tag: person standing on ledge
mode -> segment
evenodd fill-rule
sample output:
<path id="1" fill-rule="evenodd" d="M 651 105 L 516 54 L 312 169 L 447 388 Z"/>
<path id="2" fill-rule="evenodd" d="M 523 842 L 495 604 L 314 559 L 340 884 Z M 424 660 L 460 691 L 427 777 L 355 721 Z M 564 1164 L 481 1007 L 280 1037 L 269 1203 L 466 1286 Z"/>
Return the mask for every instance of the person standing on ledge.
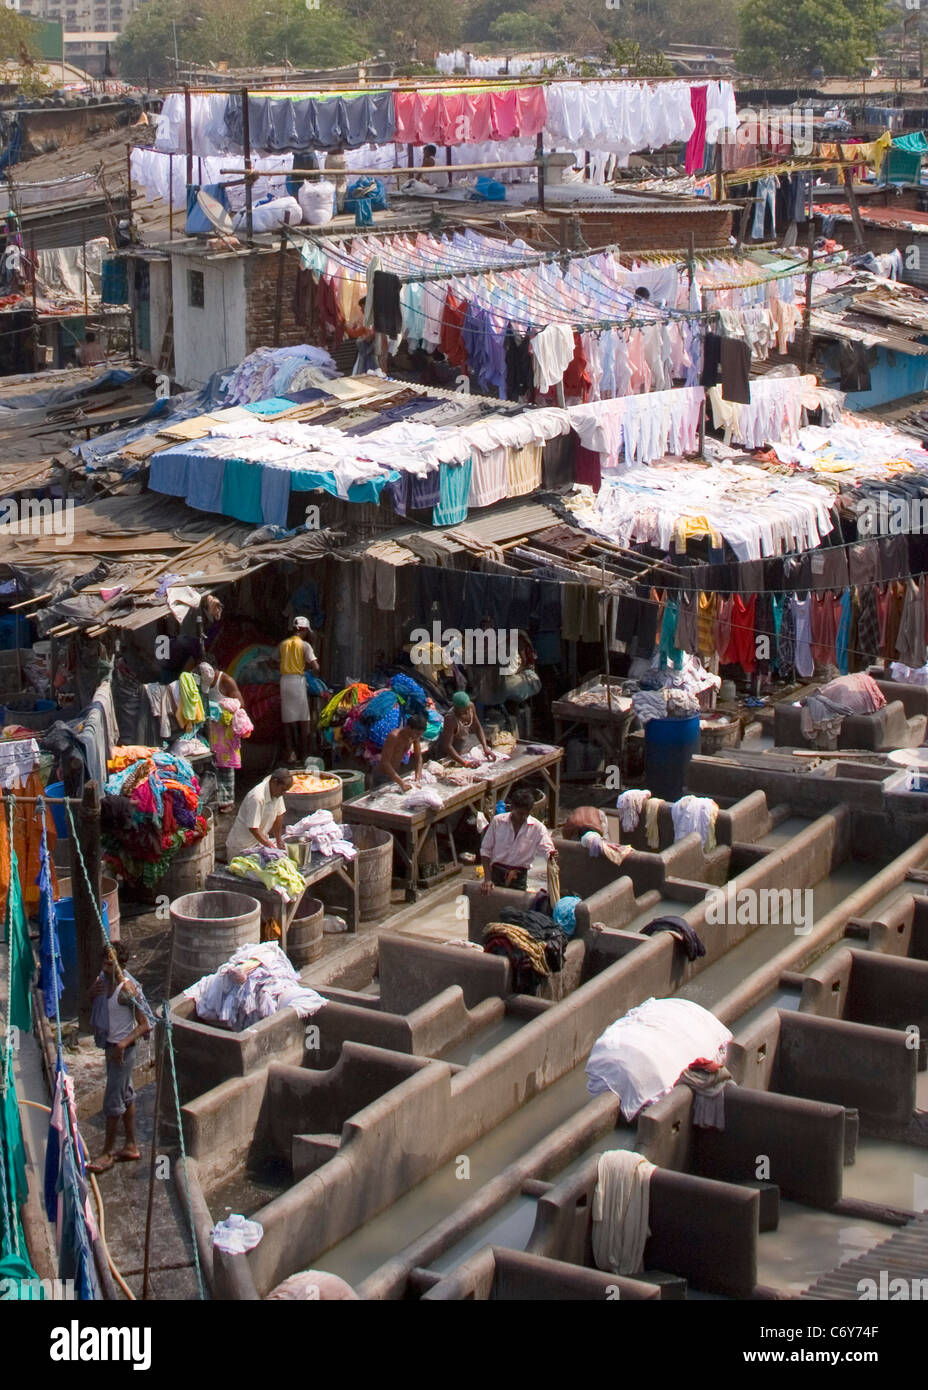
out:
<path id="1" fill-rule="evenodd" d="M 509 799 L 509 811 L 495 815 L 484 835 L 480 851 L 484 872 L 482 891 L 489 892 L 492 885 L 524 890 L 527 884 L 527 872 L 537 854 L 543 850 L 548 858 L 557 861 L 557 853 L 549 830 L 530 813 L 535 795 L 526 787 L 516 787 Z"/>
<path id="2" fill-rule="evenodd" d="M 310 726 L 309 700 L 306 679 L 307 670 L 318 675 L 319 665 L 314 650 L 307 639 L 311 629 L 308 619 L 297 616 L 292 620 L 291 635 L 279 644 L 281 720 L 288 752 L 287 762 L 292 765 L 304 761 L 308 753 Z"/>
<path id="3" fill-rule="evenodd" d="M 130 955 L 124 944 L 117 943 L 105 951 L 100 974 L 91 987 L 90 995 L 94 1002 L 92 1014 L 95 1036 L 106 1041 L 106 1084 L 103 1105 L 105 1124 L 104 1148 L 100 1158 L 88 1165 L 88 1171 L 98 1174 L 108 1171 L 117 1162 L 133 1162 L 141 1159 L 136 1139 L 136 1110 L 132 1074 L 136 1059 L 136 1041 L 151 1031 L 144 1009 L 144 997 L 139 983 L 121 969 Z M 114 1154 L 120 1118 L 124 1125 L 125 1147 Z"/>

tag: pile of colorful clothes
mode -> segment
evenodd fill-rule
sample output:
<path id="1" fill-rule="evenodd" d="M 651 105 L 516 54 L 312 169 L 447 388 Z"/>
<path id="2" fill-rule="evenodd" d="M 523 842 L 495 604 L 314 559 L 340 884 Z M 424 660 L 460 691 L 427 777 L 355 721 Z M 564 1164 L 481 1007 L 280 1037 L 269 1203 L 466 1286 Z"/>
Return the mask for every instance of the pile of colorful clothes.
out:
<path id="1" fill-rule="evenodd" d="M 368 687 L 348 687 L 358 692 L 341 725 L 341 741 L 351 745 L 354 752 L 372 762 L 378 759 L 387 735 L 406 722 L 410 715 L 419 714 L 425 717 L 429 724 L 422 738 L 427 742 L 437 737 L 442 728 L 442 718 L 423 688 L 409 676 L 399 673 L 391 679 L 389 687 L 372 693 Z M 349 692 L 341 692 L 340 700 Z"/>
<path id="2" fill-rule="evenodd" d="M 151 888 L 164 875 L 179 850 L 203 837 L 210 827 L 202 811 L 200 785 L 189 763 L 182 757 L 153 749 L 116 747 L 113 752 L 101 808 L 102 841 L 108 870 L 124 882 Z"/>
<path id="3" fill-rule="evenodd" d="M 539 985 L 550 975 L 562 971 L 568 939 L 564 931 L 546 914 L 533 909 L 502 909 L 499 921 L 488 924 L 484 931 L 483 952 L 506 957 L 511 963 L 514 993 L 534 995 Z"/>

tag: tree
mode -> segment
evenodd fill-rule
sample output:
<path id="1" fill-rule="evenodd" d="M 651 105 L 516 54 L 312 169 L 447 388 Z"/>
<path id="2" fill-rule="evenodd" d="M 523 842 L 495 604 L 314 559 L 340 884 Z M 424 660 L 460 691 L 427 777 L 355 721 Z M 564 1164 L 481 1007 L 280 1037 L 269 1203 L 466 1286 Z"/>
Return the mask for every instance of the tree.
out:
<path id="1" fill-rule="evenodd" d="M 34 59 L 37 53 L 34 24 L 31 20 L 5 5 L 0 5 L 0 59 L 21 62 L 25 67 Z"/>
<path id="2" fill-rule="evenodd" d="M 559 37 L 553 25 L 539 16 L 520 10 L 504 12 L 491 22 L 488 32 L 490 40 L 511 51 L 535 51 L 553 48 L 559 43 Z"/>
<path id="3" fill-rule="evenodd" d="M 884 0 L 800 0 L 797 5 L 786 6 L 779 0 L 743 0 L 739 13 L 739 69 L 752 74 L 773 74 L 796 78 L 810 75 L 818 67 L 827 74 L 854 76 L 869 69 L 869 60 L 877 50 L 881 33 L 890 21 L 890 12 Z"/>
<path id="4" fill-rule="evenodd" d="M 290 63 L 300 67 L 330 67 L 356 61 L 370 53 L 370 41 L 364 29 L 351 21 L 345 11 L 328 2 L 318 9 L 307 9 L 302 0 L 201 0 L 192 7 L 183 0 L 150 0 L 133 13 L 113 50 L 121 76 L 129 80 L 162 82 L 175 76 L 175 33 L 178 65 L 222 63 L 235 67 Z"/>
<path id="5" fill-rule="evenodd" d="M 606 59 L 631 77 L 665 77 L 674 75 L 674 69 L 662 52 L 646 52 L 639 43 L 628 41 L 618 40 L 610 44 L 606 52 Z"/>

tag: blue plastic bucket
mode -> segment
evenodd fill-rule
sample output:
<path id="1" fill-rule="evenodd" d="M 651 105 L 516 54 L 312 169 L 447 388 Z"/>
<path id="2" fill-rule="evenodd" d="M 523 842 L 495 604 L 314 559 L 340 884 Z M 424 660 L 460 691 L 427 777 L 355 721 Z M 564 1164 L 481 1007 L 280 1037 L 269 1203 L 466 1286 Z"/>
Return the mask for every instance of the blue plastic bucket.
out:
<path id="1" fill-rule="evenodd" d="M 653 796 L 669 801 L 677 801 L 683 795 L 689 761 L 700 749 L 700 716 L 694 715 L 684 719 L 650 719 L 645 726 L 645 776 L 647 785 Z"/>
<path id="2" fill-rule="evenodd" d="M 62 965 L 63 983 L 63 991 L 60 1007 L 63 1016 L 70 1016 L 77 1011 L 78 1003 L 79 978 L 73 898 L 64 896 L 55 903 L 55 911 Z M 105 931 L 109 940 L 109 922 L 107 905 L 104 901 L 102 905 L 102 913 Z"/>
<path id="3" fill-rule="evenodd" d="M 48 809 L 50 810 L 58 839 L 66 839 L 69 833 L 66 809 L 63 804 L 51 804 Z M 64 783 L 58 783 L 49 783 L 45 789 L 48 797 L 65 797 Z"/>

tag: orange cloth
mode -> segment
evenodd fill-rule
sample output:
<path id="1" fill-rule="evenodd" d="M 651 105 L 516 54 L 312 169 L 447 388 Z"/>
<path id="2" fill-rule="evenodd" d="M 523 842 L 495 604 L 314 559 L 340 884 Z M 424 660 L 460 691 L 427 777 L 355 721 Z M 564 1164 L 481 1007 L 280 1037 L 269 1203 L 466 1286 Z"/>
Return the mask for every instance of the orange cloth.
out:
<path id="1" fill-rule="evenodd" d="M 34 915 L 39 901 L 38 877 L 40 869 L 41 822 L 35 802 L 17 801 L 14 808 L 13 828 L 13 846 L 17 855 L 20 884 L 23 902 L 27 915 Z M 8 809 L 5 801 L 0 816 L 0 893 L 5 913 L 9 879 L 10 852 L 8 830 Z M 25 784 L 14 787 L 12 795 L 35 798 L 42 795 L 44 788 L 38 771 L 33 771 Z M 56 842 L 56 834 L 50 806 L 45 809 L 48 853 L 51 859 Z M 53 888 L 57 895 L 57 878 L 53 862 L 50 867 Z"/>

